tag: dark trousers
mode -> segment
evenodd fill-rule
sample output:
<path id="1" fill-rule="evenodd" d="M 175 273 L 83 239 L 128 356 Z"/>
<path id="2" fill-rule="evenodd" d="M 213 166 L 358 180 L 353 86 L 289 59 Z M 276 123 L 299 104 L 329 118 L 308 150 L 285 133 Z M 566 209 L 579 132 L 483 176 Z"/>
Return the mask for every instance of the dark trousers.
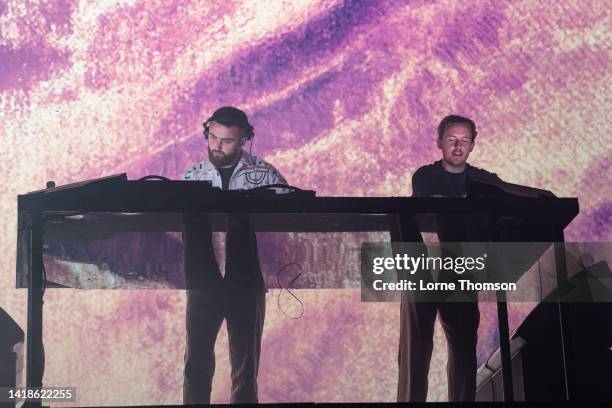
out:
<path id="1" fill-rule="evenodd" d="M 185 404 L 205 404 L 210 402 L 215 363 L 214 346 L 222 321 L 226 319 L 228 330 L 232 385 L 231 403 L 258 403 L 257 379 L 265 314 L 265 288 L 259 264 L 255 234 L 249 225 L 247 216 L 231 216 L 226 242 L 226 275 L 222 277 L 214 255 L 211 230 L 208 217 L 200 214 L 186 214 L 184 218 L 185 230 L 183 237 L 185 246 L 185 267 L 187 291 L 187 307 L 186 320 L 187 340 L 185 356 L 183 399 Z"/>
<path id="2" fill-rule="evenodd" d="M 187 295 L 187 343 L 185 357 L 183 396 L 184 404 L 210 403 L 212 384 L 215 367 L 214 345 L 222 322 L 226 318 L 229 341 L 232 386 L 231 403 L 258 403 L 257 378 L 265 313 L 265 292 L 248 292 L 230 293 L 223 291 L 218 292 L 190 291 Z"/>
<path id="3" fill-rule="evenodd" d="M 478 303 L 474 302 L 421 302 L 410 300 L 403 296 L 401 301 L 400 326 L 398 402 L 426 402 L 428 386 L 428 376 L 433 346 L 434 323 L 438 312 L 447 341 L 448 356 L 447 369 L 449 401 L 475 401 L 477 363 L 476 356 L 477 332 L 480 319 Z"/>

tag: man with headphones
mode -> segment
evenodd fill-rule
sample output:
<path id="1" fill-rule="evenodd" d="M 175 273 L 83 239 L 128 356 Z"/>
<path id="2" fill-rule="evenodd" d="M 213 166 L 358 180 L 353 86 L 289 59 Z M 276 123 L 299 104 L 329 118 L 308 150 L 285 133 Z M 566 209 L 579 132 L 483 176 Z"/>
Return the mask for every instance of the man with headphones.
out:
<path id="1" fill-rule="evenodd" d="M 265 286 L 258 258 L 256 237 L 248 218 L 248 214 L 228 214 L 228 230 L 226 238 L 225 276 L 221 273 L 214 254 L 211 228 L 207 214 L 184 214 L 185 267 L 187 290 L 187 342 L 185 356 L 183 395 L 184 404 L 209 403 L 215 366 L 214 346 L 222 321 L 226 318 L 229 341 L 232 385 L 231 403 L 258 403 L 257 378 L 265 311 Z M 243 110 L 227 106 L 218 109 L 203 124 L 208 146 L 208 158 L 190 167 L 182 176 L 182 180 L 206 180 L 211 182 L 213 187 L 229 190 L 251 189 L 256 187 L 277 184 L 287 185 L 285 180 L 271 164 L 246 152 L 243 148 L 246 142 L 254 137 L 254 130 Z"/>

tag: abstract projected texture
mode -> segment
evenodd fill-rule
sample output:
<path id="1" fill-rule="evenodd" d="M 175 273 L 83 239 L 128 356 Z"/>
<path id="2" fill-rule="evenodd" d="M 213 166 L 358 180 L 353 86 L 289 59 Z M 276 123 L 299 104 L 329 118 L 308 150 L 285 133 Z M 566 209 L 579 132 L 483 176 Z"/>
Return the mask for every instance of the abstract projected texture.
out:
<path id="1" fill-rule="evenodd" d="M 527 2 L 459 1 L 248 1 L 0 1 L 0 158 L 2 227 L 0 305 L 26 328 L 26 293 L 14 288 L 17 194 L 42 188 L 48 179 L 60 184 L 127 171 L 130 178 L 153 174 L 175 177 L 206 154 L 200 123 L 217 107 L 231 103 L 248 111 L 256 130 L 253 152 L 274 164 L 293 185 L 317 190 L 318 195 L 355 196 L 410 195 L 410 177 L 417 167 L 436 159 L 435 126 L 449 112 L 475 117 L 480 133 L 470 163 L 494 171 L 507 181 L 551 190 L 559 196 L 578 196 L 581 213 L 565 232 L 567 241 L 611 241 L 611 133 L 610 14 L 604 1 Z M 181 402 L 185 294 L 179 291 L 65 290 L 48 290 L 45 299 L 46 385 L 76 385 L 79 405 L 174 404 Z M 400 304 L 361 304 L 358 290 L 298 291 L 306 309 L 302 320 L 289 320 L 278 310 L 275 289 L 269 293 L 260 374 L 260 401 L 395 401 Z M 222 329 L 217 344 L 217 370 L 213 386 L 213 402 L 228 402 L 230 388 L 226 330 Z M 438 329 L 430 376 L 430 400 L 446 399 L 445 339 Z M 483 303 L 479 342 L 479 363 L 497 346 L 494 306 Z M 511 329 L 518 325 L 533 305 L 519 304 L 511 306 Z M 281 299 L 289 313 L 296 309 L 286 293 Z"/>

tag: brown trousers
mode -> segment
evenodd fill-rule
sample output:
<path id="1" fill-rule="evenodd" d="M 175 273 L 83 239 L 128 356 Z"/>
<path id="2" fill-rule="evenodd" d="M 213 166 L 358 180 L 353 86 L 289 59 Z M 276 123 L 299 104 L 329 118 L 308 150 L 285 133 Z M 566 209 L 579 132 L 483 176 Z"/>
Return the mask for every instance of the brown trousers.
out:
<path id="1" fill-rule="evenodd" d="M 447 341 L 448 357 L 447 367 L 448 389 L 448 400 L 453 402 L 458 401 L 475 401 L 477 363 L 476 356 L 477 332 L 480 319 L 478 303 L 474 302 L 416 302 L 402 297 L 400 316 L 400 327 L 398 397 L 398 402 L 426 402 L 428 386 L 428 376 L 433 346 L 434 323 L 438 312 Z"/>
<path id="2" fill-rule="evenodd" d="M 477 332 L 480 320 L 480 315 L 477 300 L 477 293 L 461 292 L 462 302 L 445 302 L 443 294 L 428 294 L 413 296 L 405 292 L 401 298 L 400 321 L 400 335 L 398 359 L 399 371 L 397 401 L 402 402 L 426 402 L 428 387 L 428 376 L 433 347 L 434 323 L 438 313 L 447 339 L 448 358 L 447 367 L 448 389 L 448 401 L 475 401 L 477 365 L 476 349 L 477 343 Z M 454 246 L 447 242 L 480 241 L 483 237 L 470 235 L 482 229 L 470 229 L 465 218 L 453 216 L 438 217 L 439 238 L 450 249 L 455 249 L 455 254 L 460 254 L 460 246 Z M 413 217 L 404 215 L 390 218 L 391 237 L 393 242 L 423 242 L 419 229 Z M 440 275 L 440 281 L 452 281 L 455 277 L 452 273 Z M 419 278 L 425 281 L 432 281 L 431 273 L 419 273 Z M 424 246 L 422 253 L 428 253 Z"/>

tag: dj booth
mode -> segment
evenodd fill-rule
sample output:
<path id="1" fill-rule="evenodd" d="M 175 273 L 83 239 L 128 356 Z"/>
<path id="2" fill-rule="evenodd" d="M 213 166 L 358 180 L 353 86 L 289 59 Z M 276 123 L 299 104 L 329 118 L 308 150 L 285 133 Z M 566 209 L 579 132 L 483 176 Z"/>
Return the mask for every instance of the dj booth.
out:
<path id="1" fill-rule="evenodd" d="M 46 287 L 72 287 L 69 282 L 48 282 L 43 254 L 47 260 L 55 249 L 59 258 L 56 242 L 72 242 L 77 245 L 101 240 L 124 233 L 181 233 L 184 227 L 182 215 L 186 213 L 208 213 L 212 231 L 227 231 L 228 214 L 247 214 L 254 232 L 283 233 L 382 233 L 393 242 L 410 241 L 420 232 L 436 232 L 435 215 L 465 217 L 469 226 L 472 219 L 481 229 L 484 221 L 488 241 L 555 242 L 554 249 L 557 278 L 561 283 L 566 278 L 563 230 L 578 213 L 578 199 L 552 197 L 530 198 L 513 195 L 486 186 L 472 185 L 469 198 L 373 197 L 317 197 L 313 191 L 278 186 L 242 191 L 226 191 L 213 188 L 206 181 L 172 181 L 161 178 L 128 180 L 125 174 L 35 191 L 18 197 L 17 288 L 28 288 L 27 347 L 27 367 L 26 386 L 42 387 L 43 355 L 42 331 L 43 325 L 43 295 Z M 508 319 L 505 292 L 497 292 L 498 314 L 504 397 L 505 401 L 512 401 L 512 380 L 510 358 Z M 304 287 L 342 288 L 355 286 L 338 272 Z M 558 306 L 562 348 L 568 349 L 568 323 L 562 302 Z M 567 389 L 571 387 L 571 355 L 563 353 Z M 164 287 L 185 288 L 179 279 L 163 281 Z M 107 288 L 94 282 L 89 288 Z M 359 278 L 359 270 L 347 272 Z"/>

